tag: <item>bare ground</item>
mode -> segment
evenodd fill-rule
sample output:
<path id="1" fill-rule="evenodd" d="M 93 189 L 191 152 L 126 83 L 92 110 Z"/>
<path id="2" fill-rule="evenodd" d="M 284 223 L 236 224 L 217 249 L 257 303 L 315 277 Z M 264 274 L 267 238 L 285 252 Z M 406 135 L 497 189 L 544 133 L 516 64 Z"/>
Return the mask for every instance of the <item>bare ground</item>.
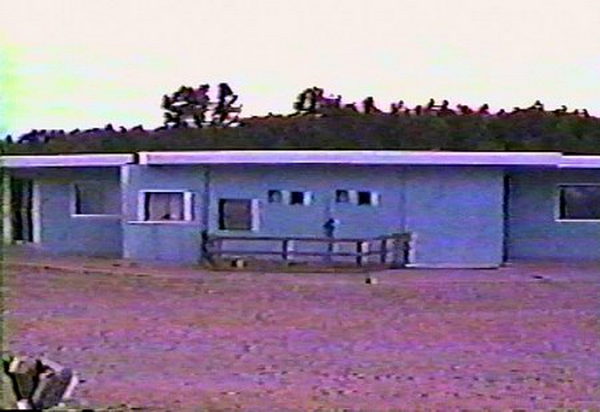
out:
<path id="1" fill-rule="evenodd" d="M 140 276 L 12 270 L 4 272 L 5 342 L 11 352 L 46 356 L 78 371 L 85 382 L 76 388 L 76 401 L 93 408 L 126 405 L 167 410 L 229 409 L 260 410 L 309 410 L 339 408 L 358 410 L 498 409 L 523 408 L 528 410 L 556 408 L 600 409 L 600 265 L 517 265 L 497 270 L 402 270 L 377 273 L 379 284 L 365 285 L 363 274 L 283 274 L 195 272 L 185 276 Z"/>

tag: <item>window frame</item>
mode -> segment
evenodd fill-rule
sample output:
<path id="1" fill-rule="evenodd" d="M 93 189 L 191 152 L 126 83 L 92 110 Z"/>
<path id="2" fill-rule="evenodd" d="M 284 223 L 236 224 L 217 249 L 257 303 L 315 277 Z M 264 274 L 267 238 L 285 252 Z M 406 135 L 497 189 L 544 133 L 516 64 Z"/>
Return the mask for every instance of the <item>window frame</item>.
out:
<path id="1" fill-rule="evenodd" d="M 217 211 L 217 221 L 216 227 L 219 232 L 234 233 L 241 233 L 258 232 L 260 229 L 260 200 L 256 198 L 233 198 L 221 197 L 217 199 L 216 207 Z M 221 206 L 220 208 L 221 201 L 226 201 L 228 200 L 241 200 L 250 201 L 250 229 L 231 229 L 221 228 Z"/>
<path id="2" fill-rule="evenodd" d="M 374 191 L 370 190 L 358 190 L 340 189 L 336 189 L 334 193 L 334 197 L 336 205 L 348 205 L 364 207 L 375 207 L 380 205 L 380 196 L 379 192 Z M 364 192 L 369 193 L 369 204 L 359 204 L 359 192 Z M 347 192 L 348 196 L 348 202 L 338 202 L 338 191 L 343 191 Z"/>
<path id="3" fill-rule="evenodd" d="M 138 191 L 137 206 L 137 219 L 136 223 L 155 224 L 178 224 L 194 222 L 195 221 L 194 217 L 193 208 L 194 192 L 190 190 L 180 189 L 144 189 Z M 147 195 L 153 193 L 176 193 L 183 194 L 183 220 L 146 220 L 146 203 Z"/>
<path id="4" fill-rule="evenodd" d="M 73 218 L 114 218 L 121 217 L 121 213 L 108 213 L 96 214 L 78 213 L 77 209 L 78 199 L 78 191 L 77 186 L 80 185 L 90 184 L 95 185 L 101 185 L 103 181 L 79 181 L 73 182 L 70 186 L 70 216 Z M 118 197 L 121 199 L 121 196 Z M 121 204 L 118 205 L 121 206 Z"/>
<path id="5" fill-rule="evenodd" d="M 599 186 L 600 188 L 600 183 L 583 183 L 580 182 L 576 183 L 562 183 L 556 184 L 554 196 L 554 218 L 555 222 L 564 223 L 600 223 L 600 217 L 597 219 L 585 219 L 561 218 L 561 188 L 571 186 Z"/>

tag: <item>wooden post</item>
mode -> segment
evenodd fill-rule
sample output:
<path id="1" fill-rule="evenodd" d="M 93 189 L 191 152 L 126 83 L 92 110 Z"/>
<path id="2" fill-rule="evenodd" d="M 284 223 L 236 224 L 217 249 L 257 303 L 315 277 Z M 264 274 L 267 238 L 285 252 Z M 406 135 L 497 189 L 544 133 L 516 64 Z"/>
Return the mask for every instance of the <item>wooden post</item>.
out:
<path id="1" fill-rule="evenodd" d="M 402 240 L 403 254 L 403 266 L 405 266 L 409 263 L 410 249 L 410 245 L 409 240 L 410 242 L 410 237 L 405 237 L 403 241 Z"/>
<path id="2" fill-rule="evenodd" d="M 407 234 L 393 234 L 393 258 L 391 266 L 393 268 L 400 268 L 405 267 L 408 262 L 409 254 L 409 238 L 407 238 Z"/>
<path id="3" fill-rule="evenodd" d="M 359 254 L 356 259 L 356 262 L 358 266 L 363 266 L 364 264 L 368 259 L 364 254 L 369 249 L 368 246 L 369 245 L 368 241 L 360 240 L 362 241 L 357 241 L 357 246 L 356 250 Z"/>
<path id="4" fill-rule="evenodd" d="M 393 239 L 392 253 L 392 257 L 391 268 L 398 268 L 403 267 L 402 262 L 401 264 L 402 254 L 402 243 L 400 237 L 396 234 L 392 235 Z"/>
<path id="5" fill-rule="evenodd" d="M 285 263 L 288 259 L 289 249 L 289 239 L 283 239 L 282 242 L 282 258 Z"/>
<path id="6" fill-rule="evenodd" d="M 385 264 L 387 259 L 387 239 L 383 238 L 385 239 L 381 240 L 380 247 L 380 263 Z"/>

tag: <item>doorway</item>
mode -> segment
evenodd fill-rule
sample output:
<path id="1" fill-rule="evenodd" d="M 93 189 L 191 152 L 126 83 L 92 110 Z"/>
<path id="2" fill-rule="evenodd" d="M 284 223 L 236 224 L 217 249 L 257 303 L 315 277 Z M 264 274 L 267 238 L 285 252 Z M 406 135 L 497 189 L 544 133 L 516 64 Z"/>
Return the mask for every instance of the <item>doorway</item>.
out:
<path id="1" fill-rule="evenodd" d="M 39 238 L 38 234 L 39 226 L 37 208 L 37 189 L 35 184 L 32 179 L 15 178 L 11 178 L 10 185 L 11 230 L 11 242 L 17 244 L 38 242 Z"/>
<path id="2" fill-rule="evenodd" d="M 502 207 L 503 219 L 503 233 L 502 256 L 502 262 L 505 263 L 507 262 L 509 258 L 510 224 L 510 192 L 511 182 L 509 174 L 505 174 L 503 180 L 503 203 Z"/>

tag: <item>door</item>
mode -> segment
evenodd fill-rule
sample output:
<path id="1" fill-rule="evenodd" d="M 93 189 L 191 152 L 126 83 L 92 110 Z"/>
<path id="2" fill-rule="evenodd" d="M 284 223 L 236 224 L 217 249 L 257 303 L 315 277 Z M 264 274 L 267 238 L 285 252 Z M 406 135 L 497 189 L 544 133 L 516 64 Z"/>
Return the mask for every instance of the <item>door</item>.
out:
<path id="1" fill-rule="evenodd" d="M 502 259 L 503 263 L 507 262 L 509 258 L 509 231 L 510 227 L 509 216 L 510 210 L 509 206 L 510 194 L 510 176 L 508 174 L 504 174 L 503 193 L 503 254 Z"/>
<path id="2" fill-rule="evenodd" d="M 34 215 L 33 211 L 34 203 L 34 185 L 31 179 L 12 178 L 10 186 L 11 190 L 10 198 L 11 200 L 11 213 L 12 241 L 15 243 L 23 243 L 34 242 L 34 223 Z"/>

